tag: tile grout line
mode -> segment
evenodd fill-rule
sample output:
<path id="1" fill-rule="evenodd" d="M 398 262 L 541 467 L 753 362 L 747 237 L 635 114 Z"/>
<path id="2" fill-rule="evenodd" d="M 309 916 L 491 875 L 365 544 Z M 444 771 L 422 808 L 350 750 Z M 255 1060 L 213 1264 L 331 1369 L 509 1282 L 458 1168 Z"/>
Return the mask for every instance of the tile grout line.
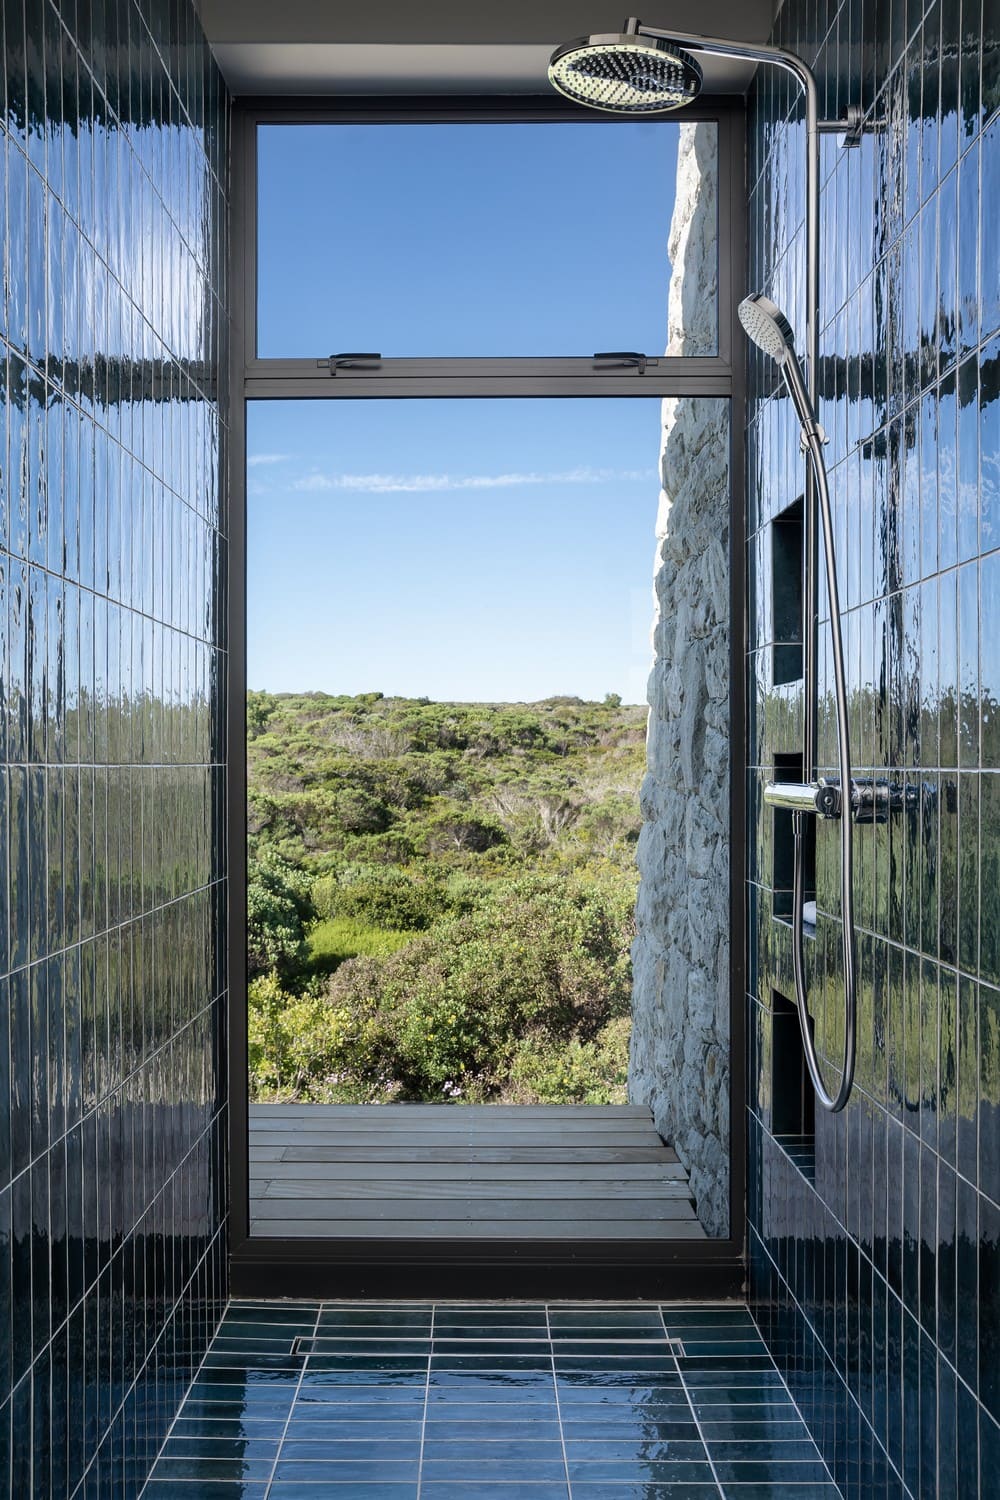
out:
<path id="1" fill-rule="evenodd" d="M 704 1450 L 705 1458 L 710 1468 L 720 1499 L 724 1500 L 724 1492 L 716 1471 L 714 1462 L 709 1452 L 708 1445 L 702 1430 L 700 1421 L 694 1407 L 692 1398 L 680 1366 L 680 1361 L 674 1352 L 675 1365 L 693 1422 Z M 664 1336 L 671 1350 L 674 1350 L 664 1316 L 663 1304 L 657 1303 L 657 1309 L 663 1329 Z"/>
<path id="2" fill-rule="evenodd" d="M 273 1464 L 264 1492 L 264 1500 L 270 1495 L 278 1466 L 281 1460 L 284 1445 L 303 1383 L 309 1356 L 303 1358 L 302 1365 L 277 1447 Z M 317 1304 L 317 1309 L 313 1332 L 313 1341 L 317 1335 L 324 1303 L 320 1300 Z"/>
<path id="3" fill-rule="evenodd" d="M 555 1364 L 555 1348 L 552 1338 L 552 1334 L 549 1303 L 545 1302 L 544 1307 L 550 1359 L 552 1368 L 553 1388 L 556 1410 L 556 1414 L 563 1460 L 566 1488 L 567 1500 L 572 1500 L 572 1490 L 562 1417 L 557 1374 Z"/>
<path id="4" fill-rule="evenodd" d="M 317 1335 L 316 1342 L 333 1342 L 413 1344 L 423 1344 L 429 1341 L 430 1335 L 402 1334 L 370 1330 L 363 1324 L 356 1328 L 349 1328 L 335 1335 Z M 659 1332 L 642 1337 L 626 1338 L 606 1338 L 597 1333 L 591 1335 L 561 1336 L 557 1342 L 570 1348 L 578 1344 L 594 1345 L 614 1349 L 624 1345 L 632 1349 L 659 1339 Z M 477 1335 L 473 1341 L 478 1344 L 531 1344 L 546 1345 L 555 1341 L 532 1330 L 522 1335 Z M 465 1332 L 435 1334 L 435 1340 L 442 1343 L 466 1342 Z M 690 1325 L 685 1331 L 690 1337 L 700 1329 L 715 1325 Z M 756 1345 L 756 1339 L 749 1340 L 734 1338 L 720 1342 L 734 1343 L 749 1342 Z M 738 1357 L 731 1355 L 706 1355 L 702 1357 L 724 1359 Z M 318 1352 L 336 1353 L 336 1350 L 320 1351 L 312 1350 L 314 1354 Z M 706 1342 L 695 1337 L 691 1342 Z"/>
<path id="5" fill-rule="evenodd" d="M 421 1425 L 416 1496 L 416 1500 L 420 1500 L 423 1484 L 423 1463 L 429 1402 L 430 1380 L 434 1349 L 434 1331 L 437 1303 L 431 1303 L 431 1318 L 428 1333 L 428 1342 L 427 1369 Z"/>

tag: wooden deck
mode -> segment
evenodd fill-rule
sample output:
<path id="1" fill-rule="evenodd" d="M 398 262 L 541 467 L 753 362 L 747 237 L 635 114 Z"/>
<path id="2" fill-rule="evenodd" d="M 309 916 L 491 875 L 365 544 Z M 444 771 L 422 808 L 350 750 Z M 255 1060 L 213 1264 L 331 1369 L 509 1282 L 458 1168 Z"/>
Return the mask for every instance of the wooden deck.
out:
<path id="1" fill-rule="evenodd" d="M 505 1106 L 435 1105 L 342 1106 L 286 1104 L 250 1106 L 250 1186 L 252 1235 L 266 1237 L 531 1240 L 689 1240 L 706 1238 L 694 1212 L 687 1177 L 673 1150 L 656 1134 L 648 1108 L 632 1106 Z"/>

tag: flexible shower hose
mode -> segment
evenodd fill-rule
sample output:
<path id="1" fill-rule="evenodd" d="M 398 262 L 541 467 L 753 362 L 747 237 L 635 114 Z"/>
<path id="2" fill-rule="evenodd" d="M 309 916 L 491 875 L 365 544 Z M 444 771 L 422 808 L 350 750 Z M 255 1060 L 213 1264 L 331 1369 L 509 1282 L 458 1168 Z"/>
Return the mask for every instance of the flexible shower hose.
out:
<path id="1" fill-rule="evenodd" d="M 798 1018 L 808 1071 L 817 1098 L 822 1107 L 833 1114 L 843 1109 L 853 1088 L 856 1056 L 856 982 L 853 874 L 852 782 L 847 697 L 832 516 L 822 436 L 814 421 L 803 425 L 803 439 L 813 472 L 818 496 L 827 584 L 836 706 L 840 796 L 841 909 L 845 1021 L 843 1064 L 840 1086 L 834 1095 L 826 1089 L 821 1073 L 807 1009 L 803 944 L 805 843 L 802 811 L 793 813 L 794 856 L 793 871 L 793 968 Z M 813 621 L 806 621 L 806 628 L 813 629 Z"/>

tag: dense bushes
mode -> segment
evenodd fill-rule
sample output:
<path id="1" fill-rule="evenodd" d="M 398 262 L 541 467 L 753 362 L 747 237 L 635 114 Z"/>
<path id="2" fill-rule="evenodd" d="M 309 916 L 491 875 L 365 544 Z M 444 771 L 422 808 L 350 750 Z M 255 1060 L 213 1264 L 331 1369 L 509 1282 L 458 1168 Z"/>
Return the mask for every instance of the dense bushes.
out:
<path id="1" fill-rule="evenodd" d="M 558 698 L 537 705 L 430 704 L 380 698 L 273 697 L 254 693 L 248 710 L 252 847 L 250 866 L 250 1059 L 254 1096 L 359 1101 L 406 1098 L 602 1103 L 624 1099 L 631 981 L 629 958 L 635 888 L 633 849 L 638 830 L 638 788 L 644 764 L 644 712 L 608 699 L 603 705 Z"/>
<path id="2" fill-rule="evenodd" d="M 430 931 L 413 936 L 393 953 L 351 959 L 340 965 L 325 986 L 283 1010 L 271 979 L 259 980 L 253 995 L 255 1052 L 251 1061 L 258 1089 L 327 1097 L 330 1089 L 356 1097 L 439 1098 L 461 1096 L 472 1099 L 506 1098 L 512 1089 L 520 1096 L 570 1099 L 590 1097 L 599 1084 L 608 1095 L 621 1093 L 621 1066 L 629 1002 L 629 946 L 632 935 L 632 894 L 621 887 L 544 876 L 496 882 L 474 911 L 438 922 Z M 593 1068 L 609 1064 L 612 1076 L 593 1077 Z"/>

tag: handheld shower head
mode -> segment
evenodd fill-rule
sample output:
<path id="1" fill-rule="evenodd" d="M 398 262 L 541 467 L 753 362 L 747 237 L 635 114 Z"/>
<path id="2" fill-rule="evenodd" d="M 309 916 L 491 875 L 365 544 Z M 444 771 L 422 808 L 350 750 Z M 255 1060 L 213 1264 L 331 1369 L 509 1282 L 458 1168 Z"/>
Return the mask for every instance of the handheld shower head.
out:
<path id="1" fill-rule="evenodd" d="M 702 87 L 702 70 L 691 55 L 666 39 L 652 39 L 632 33 L 594 35 L 573 40 L 556 49 L 549 62 L 548 77 L 553 86 L 572 101 L 618 114 L 643 115 L 674 110 L 696 98 Z"/>
<path id="2" fill-rule="evenodd" d="M 738 316 L 745 331 L 754 344 L 781 364 L 794 350 L 793 328 L 775 303 L 761 294 L 754 294 L 746 297 L 738 306 Z"/>
<path id="3" fill-rule="evenodd" d="M 792 400 L 806 443 L 815 436 L 821 444 L 826 438 L 818 423 L 814 404 L 804 379 L 795 348 L 792 326 L 775 303 L 762 294 L 754 294 L 745 298 L 738 306 L 738 315 L 745 332 L 754 344 L 777 362 L 785 385 Z"/>

